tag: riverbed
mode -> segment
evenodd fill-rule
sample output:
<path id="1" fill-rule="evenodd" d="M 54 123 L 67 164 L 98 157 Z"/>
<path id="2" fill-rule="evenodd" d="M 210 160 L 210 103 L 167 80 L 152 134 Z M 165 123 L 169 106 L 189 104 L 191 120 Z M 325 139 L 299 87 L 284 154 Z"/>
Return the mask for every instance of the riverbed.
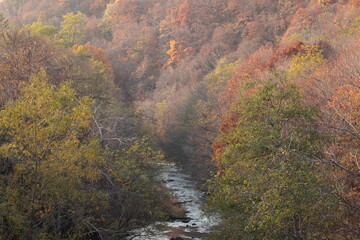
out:
<path id="1" fill-rule="evenodd" d="M 204 193 L 196 189 L 196 184 L 189 175 L 185 174 L 182 168 L 174 164 L 161 164 L 159 178 L 169 190 L 185 210 L 185 218 L 164 222 L 158 222 L 148 227 L 135 230 L 128 240 L 168 240 L 174 238 L 179 237 L 185 240 L 194 239 L 198 240 L 203 238 L 210 232 L 212 228 L 218 224 L 219 220 L 216 215 L 207 215 L 203 212 L 202 207 L 205 198 Z"/>

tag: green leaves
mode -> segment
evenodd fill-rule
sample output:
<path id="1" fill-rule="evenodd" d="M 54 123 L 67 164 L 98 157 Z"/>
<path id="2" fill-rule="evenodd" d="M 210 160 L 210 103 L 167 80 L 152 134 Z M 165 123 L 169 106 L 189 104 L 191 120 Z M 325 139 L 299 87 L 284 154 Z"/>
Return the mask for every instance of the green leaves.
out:
<path id="1" fill-rule="evenodd" d="M 45 37 L 53 37 L 57 34 L 59 30 L 56 26 L 50 25 L 45 25 L 43 22 L 39 21 L 35 21 L 37 22 L 33 22 L 31 25 L 27 25 L 26 27 L 33 35 L 37 35 Z"/>
<path id="2" fill-rule="evenodd" d="M 83 30 L 85 21 L 85 15 L 79 11 L 75 13 L 67 13 L 67 14 L 63 16 L 63 20 L 61 23 L 61 29 L 59 33 L 59 38 L 61 43 L 62 42 L 65 46 L 70 47 L 74 45 L 75 44 L 79 44 L 83 43 L 84 38 L 85 34 Z"/>
<path id="3" fill-rule="evenodd" d="M 238 232 L 245 237 L 241 239 L 288 239 L 283 236 L 297 236 L 296 239 L 303 239 L 307 236 L 313 236 L 314 232 L 309 229 L 309 225 L 318 223 L 321 213 L 321 209 L 327 205 L 332 205 L 331 201 L 322 203 L 330 193 L 321 193 L 322 184 L 318 178 L 320 169 L 311 163 L 311 159 L 321 157 L 321 136 L 315 131 L 316 127 L 314 118 L 315 110 L 302 102 L 298 87 L 285 82 L 277 83 L 268 81 L 261 85 L 251 89 L 243 89 L 244 96 L 240 98 L 234 107 L 232 113 L 238 116 L 238 123 L 232 130 L 222 134 L 218 140 L 222 144 L 227 145 L 217 157 L 218 164 L 222 170 L 212 183 L 212 195 L 210 199 L 210 204 L 221 209 L 224 214 L 225 222 L 229 220 L 231 225 L 238 226 Z M 240 216 L 242 223 L 237 222 Z M 321 232 L 321 228 L 315 230 Z"/>

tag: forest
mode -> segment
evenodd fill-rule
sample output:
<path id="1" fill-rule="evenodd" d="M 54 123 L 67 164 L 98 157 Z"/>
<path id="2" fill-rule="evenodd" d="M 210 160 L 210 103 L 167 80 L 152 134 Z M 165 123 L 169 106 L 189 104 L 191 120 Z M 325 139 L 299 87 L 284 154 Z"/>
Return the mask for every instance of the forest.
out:
<path id="1" fill-rule="evenodd" d="M 184 211 L 158 177 L 160 165 L 165 162 L 178 164 L 195 180 L 197 189 L 205 193 L 204 212 L 219 214 L 220 221 L 203 240 L 360 240 L 360 0 L 1 0 L 0 5 L 0 240 L 62 240 L 69 239 L 88 240 L 127 239 L 132 230 L 158 222 L 182 217 Z"/>

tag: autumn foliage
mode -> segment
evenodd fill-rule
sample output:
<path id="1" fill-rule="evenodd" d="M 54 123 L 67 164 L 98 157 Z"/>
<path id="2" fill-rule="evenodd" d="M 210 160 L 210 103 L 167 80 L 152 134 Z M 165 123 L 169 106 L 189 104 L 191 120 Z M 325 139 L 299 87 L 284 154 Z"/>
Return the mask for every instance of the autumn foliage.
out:
<path id="1" fill-rule="evenodd" d="M 49 84 L 56 88 L 70 80 L 78 98 L 88 97 L 92 100 L 93 120 L 87 131 L 100 139 L 100 147 L 118 150 L 128 149 L 127 155 L 132 165 L 140 159 L 130 146 L 136 138 L 146 132 L 155 138 L 154 142 L 166 152 L 166 157 L 181 164 L 209 190 L 211 206 L 223 216 L 223 221 L 210 239 L 337 239 L 342 240 L 357 239 L 360 234 L 358 219 L 360 196 L 359 182 L 360 68 L 359 40 L 360 28 L 360 0 L 350 0 L 172 0 L 2 0 L 0 8 L 7 20 L 0 16 L 0 106 L 21 98 L 21 88 L 29 84 L 33 76 L 42 69 L 46 71 Z M 120 206 L 143 206 L 145 210 L 150 205 L 135 197 Z M 132 222 L 123 218 L 118 224 L 127 231 Z M 38 207 L 36 218 L 51 211 L 47 207 Z M 128 215 L 139 223 L 135 211 Z M 216 180 L 205 183 L 204 178 Z M 144 213 L 145 218 L 152 218 L 148 213 Z"/>

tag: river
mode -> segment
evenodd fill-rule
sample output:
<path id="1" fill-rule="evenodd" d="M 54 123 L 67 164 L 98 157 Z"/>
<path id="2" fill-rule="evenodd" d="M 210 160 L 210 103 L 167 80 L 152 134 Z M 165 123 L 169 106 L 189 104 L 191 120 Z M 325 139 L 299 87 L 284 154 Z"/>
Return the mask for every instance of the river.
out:
<path id="1" fill-rule="evenodd" d="M 129 240 L 164 240 L 175 239 L 175 238 L 187 240 L 192 239 L 201 239 L 209 233 L 213 227 L 217 225 L 219 221 L 218 217 L 215 215 L 205 215 L 201 208 L 205 198 L 203 192 L 196 190 L 194 182 L 189 175 L 185 174 L 182 168 L 174 164 L 162 164 L 161 166 L 159 178 L 174 196 L 184 209 L 186 214 L 185 219 L 181 219 L 164 222 L 158 222 L 148 227 L 135 230 Z"/>

